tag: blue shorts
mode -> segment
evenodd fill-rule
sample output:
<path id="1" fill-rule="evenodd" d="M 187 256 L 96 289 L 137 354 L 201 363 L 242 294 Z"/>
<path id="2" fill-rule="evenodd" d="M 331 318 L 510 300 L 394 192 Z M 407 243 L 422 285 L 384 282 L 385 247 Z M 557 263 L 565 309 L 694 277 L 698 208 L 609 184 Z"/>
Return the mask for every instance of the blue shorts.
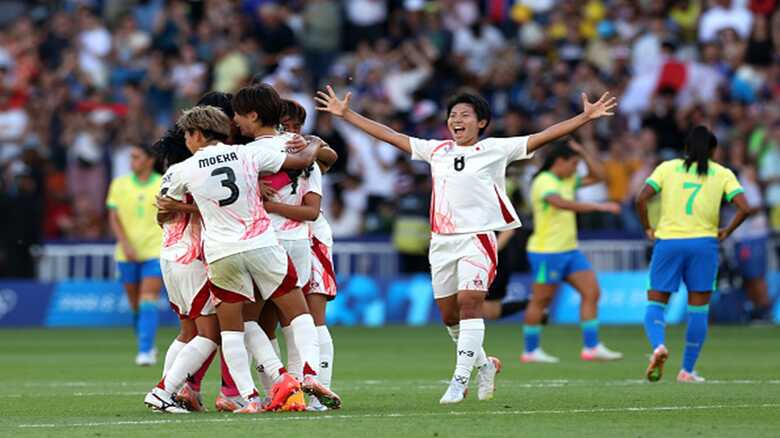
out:
<path id="1" fill-rule="evenodd" d="M 124 284 L 139 284 L 143 278 L 154 277 L 162 277 L 159 259 L 151 259 L 140 262 L 117 262 L 117 269 L 119 276 L 119 281 Z"/>
<path id="2" fill-rule="evenodd" d="M 719 264 L 718 241 L 715 237 L 706 237 L 704 238 L 676 239 L 658 239 L 654 246 L 650 268 L 650 290 L 662 292 L 673 293 L 678 291 L 681 279 L 685 284 L 688 291 L 699 292 L 714 291 Z"/>
<path id="3" fill-rule="evenodd" d="M 764 237 L 762 238 L 749 239 L 737 243 L 735 248 L 741 274 L 745 280 L 750 280 L 765 277 L 768 263 L 767 246 L 768 238 Z"/>
<path id="4" fill-rule="evenodd" d="M 534 281 L 534 283 L 543 284 L 558 284 L 565 280 L 569 275 L 575 272 L 593 270 L 587 258 L 577 249 L 564 252 L 548 253 L 528 252 L 528 257 Z"/>

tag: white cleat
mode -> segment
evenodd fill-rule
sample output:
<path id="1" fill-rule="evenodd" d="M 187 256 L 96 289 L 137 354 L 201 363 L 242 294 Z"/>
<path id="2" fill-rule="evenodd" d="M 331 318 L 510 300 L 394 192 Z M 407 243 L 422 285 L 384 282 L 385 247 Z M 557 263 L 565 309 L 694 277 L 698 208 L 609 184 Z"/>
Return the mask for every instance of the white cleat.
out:
<path id="1" fill-rule="evenodd" d="M 157 362 L 156 352 L 157 351 L 153 350 L 148 352 L 139 352 L 135 359 L 135 364 L 139 366 L 154 366 Z"/>
<path id="2" fill-rule="evenodd" d="M 559 358 L 550 355 L 545 352 L 539 347 L 531 352 L 524 352 L 521 357 L 521 362 L 526 363 L 545 363 L 552 364 L 560 362 Z"/>
<path id="3" fill-rule="evenodd" d="M 496 387 L 495 382 L 496 375 L 501 372 L 502 365 L 500 360 L 495 357 L 489 356 L 487 364 L 478 369 L 477 377 L 478 387 L 478 399 L 482 401 L 491 400 L 494 396 Z"/>
<path id="4" fill-rule="evenodd" d="M 449 404 L 456 404 L 462 402 L 466 396 L 468 391 L 467 383 L 462 383 L 456 376 L 451 382 L 447 390 L 440 400 L 440 404 L 444 405 Z"/>
<path id="5" fill-rule="evenodd" d="M 156 387 L 145 396 L 144 403 L 155 411 L 178 414 L 186 414 L 191 413 L 174 400 L 174 395 L 160 388 Z"/>
<path id="6" fill-rule="evenodd" d="M 315 396 L 310 396 L 306 405 L 306 411 L 313 412 L 323 412 L 329 409 L 321 403 Z"/>
<path id="7" fill-rule="evenodd" d="M 689 373 L 684 370 L 680 370 L 677 377 L 677 383 L 703 383 L 707 380 L 700 376 L 694 371 Z"/>
<path id="8" fill-rule="evenodd" d="M 622 353 L 609 350 L 607 347 L 600 343 L 596 347 L 592 348 L 584 348 L 581 353 L 581 359 L 585 361 L 610 361 L 619 360 L 623 358 L 623 354 Z"/>

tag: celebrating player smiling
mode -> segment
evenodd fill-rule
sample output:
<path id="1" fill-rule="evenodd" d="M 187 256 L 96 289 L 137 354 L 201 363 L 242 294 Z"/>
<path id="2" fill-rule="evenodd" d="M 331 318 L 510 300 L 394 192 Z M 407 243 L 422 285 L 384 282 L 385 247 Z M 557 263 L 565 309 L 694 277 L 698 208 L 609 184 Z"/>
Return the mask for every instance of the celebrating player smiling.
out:
<path id="1" fill-rule="evenodd" d="M 316 98 L 318 110 L 332 113 L 377 139 L 386 142 L 411 155 L 412 159 L 430 162 L 433 181 L 430 221 L 433 231 L 429 256 L 431 266 L 434 297 L 448 331 L 457 345 L 456 367 L 452 381 L 439 403 L 446 404 L 459 403 L 464 399 L 473 368 L 477 366 L 479 386 L 478 399 L 484 400 L 492 399 L 495 388 L 495 376 L 501 365 L 498 359 L 487 356 L 482 347 L 485 333 L 482 308 L 486 292 L 496 273 L 496 250 L 495 231 L 518 228 L 521 224 L 505 192 L 505 169 L 510 162 L 530 158 L 535 150 L 552 141 L 569 134 L 585 124 L 600 117 L 611 116 L 617 103 L 607 92 L 595 103 L 589 102 L 586 95 L 582 95 L 583 113 L 530 136 L 480 139 L 490 123 L 490 108 L 482 96 L 466 93 L 458 94 L 448 103 L 447 124 L 452 140 L 426 140 L 410 137 L 365 117 L 349 108 L 350 93 L 340 100 L 329 85 L 326 92 L 320 90 Z"/>

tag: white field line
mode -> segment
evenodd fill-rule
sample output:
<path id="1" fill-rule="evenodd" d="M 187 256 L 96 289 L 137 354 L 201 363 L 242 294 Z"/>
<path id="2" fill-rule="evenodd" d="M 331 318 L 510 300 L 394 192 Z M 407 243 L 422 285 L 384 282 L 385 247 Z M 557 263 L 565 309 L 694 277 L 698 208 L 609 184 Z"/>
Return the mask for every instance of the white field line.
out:
<path id="1" fill-rule="evenodd" d="M 91 391 L 56 394 L 45 394 L 36 392 L 24 393 L 0 394 L 0 399 L 7 398 L 38 397 L 63 397 L 134 396 L 143 395 L 150 386 L 148 382 L 127 382 L 109 383 L 87 382 L 58 382 L 42 383 L 36 384 L 26 384 L 23 386 L 72 387 L 101 386 L 110 388 L 119 387 L 127 388 L 132 387 L 138 389 L 134 391 Z M 501 380 L 499 384 L 499 388 L 525 389 L 578 387 L 585 386 L 626 386 L 645 385 L 650 384 L 644 379 L 626 379 L 624 380 L 601 381 L 595 380 L 533 380 L 528 383 Z M 399 381 L 368 380 L 364 381 L 352 381 L 338 386 L 341 391 L 376 390 L 380 389 L 387 391 L 407 389 L 411 386 L 419 390 L 433 390 L 440 389 L 450 382 L 445 380 L 437 381 Z M 712 385 L 780 385 L 780 380 L 707 380 L 705 384 Z M 673 383 L 672 379 L 666 383 Z"/>
<path id="2" fill-rule="evenodd" d="M 375 418 L 403 418 L 449 416 L 477 416 L 494 415 L 498 416 L 561 415 L 611 413 L 634 413 L 731 409 L 771 409 L 780 408 L 780 402 L 770 404 L 755 404 L 672 406 L 628 407 L 581 409 L 535 410 L 488 411 L 455 412 L 401 413 L 366 414 L 354 415 L 317 415 L 292 417 L 288 416 L 277 416 L 272 414 L 253 416 L 227 416 L 220 418 L 167 419 L 151 420 L 73 423 L 56 424 L 52 423 L 43 423 L 19 424 L 17 428 L 98 427 L 179 424 L 236 422 L 240 420 L 261 421 L 289 421 L 296 422 L 349 419 L 353 420 Z"/>

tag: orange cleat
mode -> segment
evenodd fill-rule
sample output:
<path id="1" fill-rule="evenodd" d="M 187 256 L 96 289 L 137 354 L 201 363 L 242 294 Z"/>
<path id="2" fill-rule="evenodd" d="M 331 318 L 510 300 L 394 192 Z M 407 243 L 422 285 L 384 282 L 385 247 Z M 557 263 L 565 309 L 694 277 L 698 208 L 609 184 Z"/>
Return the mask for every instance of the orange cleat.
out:
<path id="1" fill-rule="evenodd" d="M 177 401 L 187 409 L 192 412 L 205 412 L 206 408 L 203 404 L 201 394 L 191 388 L 189 384 L 185 384 L 181 391 L 175 395 L 175 400 Z"/>
<path id="2" fill-rule="evenodd" d="M 650 362 L 646 371 L 646 377 L 648 381 L 653 382 L 659 381 L 663 375 L 663 369 L 665 361 L 668 359 L 669 352 L 664 345 L 659 345 L 654 351 L 650 359 Z"/>
<path id="3" fill-rule="evenodd" d="M 278 382 L 273 385 L 271 392 L 271 399 L 264 409 L 267 411 L 276 411 L 281 409 L 289 398 L 295 393 L 301 391 L 301 385 L 294 377 L 287 373 L 283 373 L 279 378 Z"/>
<path id="4" fill-rule="evenodd" d="M 320 402 L 323 405 L 330 409 L 339 409 L 341 406 L 341 398 L 334 392 L 320 383 L 311 375 L 306 375 L 301 386 L 303 391 L 317 398 Z"/>
<path id="5" fill-rule="evenodd" d="M 290 396 L 286 401 L 282 407 L 280 411 L 289 412 L 298 412 L 305 411 L 307 407 L 305 397 L 303 391 L 297 391 Z"/>

